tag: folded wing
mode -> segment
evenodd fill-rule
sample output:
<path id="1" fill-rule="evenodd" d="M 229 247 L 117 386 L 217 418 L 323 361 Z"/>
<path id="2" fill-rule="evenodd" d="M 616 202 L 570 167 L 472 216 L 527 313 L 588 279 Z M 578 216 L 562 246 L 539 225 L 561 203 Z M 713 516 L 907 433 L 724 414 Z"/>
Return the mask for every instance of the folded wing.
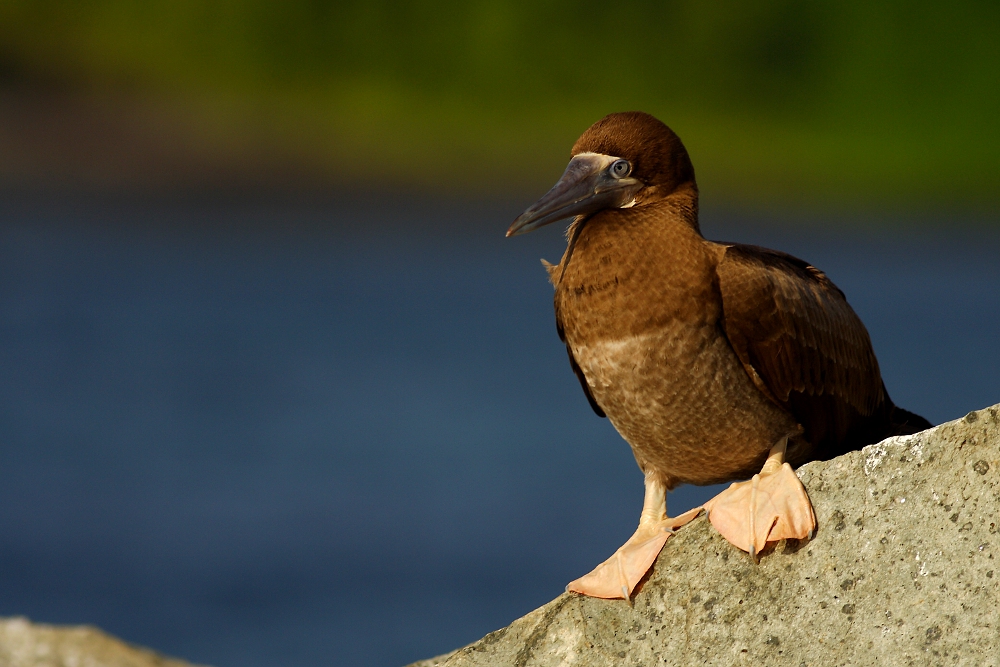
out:
<path id="1" fill-rule="evenodd" d="M 814 447 L 811 458 L 829 458 L 876 441 L 890 434 L 893 405 L 885 390 L 868 332 L 841 292 L 822 272 L 805 262 L 787 254 L 753 246 L 729 244 L 717 270 L 723 305 L 723 328 L 733 348 L 755 385 L 773 401 L 788 410 L 804 428 L 804 436 Z"/>

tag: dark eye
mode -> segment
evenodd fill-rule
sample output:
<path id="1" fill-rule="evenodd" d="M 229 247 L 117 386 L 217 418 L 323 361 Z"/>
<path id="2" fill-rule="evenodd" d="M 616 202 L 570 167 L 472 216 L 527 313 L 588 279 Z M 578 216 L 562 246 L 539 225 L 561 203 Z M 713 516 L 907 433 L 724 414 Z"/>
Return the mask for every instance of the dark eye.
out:
<path id="1" fill-rule="evenodd" d="M 620 159 L 611 164 L 610 171 L 612 176 L 618 179 L 625 178 L 631 172 L 632 166 L 626 159 Z"/>

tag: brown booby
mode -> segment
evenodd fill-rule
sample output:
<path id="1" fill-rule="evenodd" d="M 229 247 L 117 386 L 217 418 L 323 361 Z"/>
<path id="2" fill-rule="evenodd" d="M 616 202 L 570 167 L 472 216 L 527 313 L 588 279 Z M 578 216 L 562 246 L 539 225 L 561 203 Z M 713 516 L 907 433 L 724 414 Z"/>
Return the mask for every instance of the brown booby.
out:
<path id="1" fill-rule="evenodd" d="M 734 545 L 754 556 L 770 541 L 810 538 L 817 526 L 812 506 L 792 467 L 812 460 L 827 459 L 893 435 L 912 433 L 931 427 L 927 420 L 894 406 L 887 393 L 867 331 L 838 288 L 820 270 L 789 254 L 754 246 L 707 241 L 698 224 L 698 191 L 690 156 L 675 133 L 650 114 L 633 112 L 611 114 L 592 125 L 574 144 L 566 171 L 552 189 L 512 223 L 509 237 L 570 217 L 567 248 L 558 266 L 545 263 L 554 287 L 557 330 L 568 351 L 570 364 L 596 414 L 607 417 L 630 446 L 645 477 L 645 498 L 637 532 L 610 558 L 567 589 L 596 597 L 627 599 L 654 562 L 668 537 L 704 509 L 713 525 Z M 672 518 L 666 512 L 666 492 L 682 483 L 704 485 L 751 478 L 731 486 L 702 507 Z"/>

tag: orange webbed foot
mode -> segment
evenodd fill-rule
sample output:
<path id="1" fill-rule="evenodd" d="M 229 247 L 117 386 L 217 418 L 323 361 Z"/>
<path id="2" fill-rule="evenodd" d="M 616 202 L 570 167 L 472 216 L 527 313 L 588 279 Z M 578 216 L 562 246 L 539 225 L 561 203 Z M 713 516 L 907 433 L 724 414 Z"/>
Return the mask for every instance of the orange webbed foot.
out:
<path id="1" fill-rule="evenodd" d="M 788 463 L 782 463 L 776 471 L 770 472 L 766 463 L 763 471 L 748 481 L 734 484 L 704 505 L 713 526 L 731 543 L 754 557 L 770 542 L 776 542 L 783 539 L 800 539 L 813 537 L 816 526 L 815 514 L 804 487 Z"/>
<path id="2" fill-rule="evenodd" d="M 698 507 L 673 518 L 648 519 L 644 516 L 635 532 L 624 545 L 617 550 L 613 555 L 588 574 L 572 582 L 567 586 L 567 590 L 589 596 L 608 599 L 623 599 L 630 600 L 632 592 L 652 566 L 667 540 L 677 529 L 694 519 L 702 510 Z"/>

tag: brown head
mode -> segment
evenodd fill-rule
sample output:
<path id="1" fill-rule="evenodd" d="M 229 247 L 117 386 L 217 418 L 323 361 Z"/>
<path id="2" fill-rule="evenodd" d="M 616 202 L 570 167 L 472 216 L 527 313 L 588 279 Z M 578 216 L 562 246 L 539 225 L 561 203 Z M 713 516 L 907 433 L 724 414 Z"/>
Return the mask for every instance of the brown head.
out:
<path id="1" fill-rule="evenodd" d="M 680 139 L 671 129 L 651 115 L 641 112 L 610 113 L 586 130 L 573 146 L 572 158 L 563 175 L 552 189 L 514 221 L 506 235 L 511 236 L 529 231 L 558 220 L 578 216 L 588 216 L 605 209 L 644 206 L 660 200 L 681 189 L 689 189 L 693 196 L 697 196 L 694 172 L 689 156 Z"/>

